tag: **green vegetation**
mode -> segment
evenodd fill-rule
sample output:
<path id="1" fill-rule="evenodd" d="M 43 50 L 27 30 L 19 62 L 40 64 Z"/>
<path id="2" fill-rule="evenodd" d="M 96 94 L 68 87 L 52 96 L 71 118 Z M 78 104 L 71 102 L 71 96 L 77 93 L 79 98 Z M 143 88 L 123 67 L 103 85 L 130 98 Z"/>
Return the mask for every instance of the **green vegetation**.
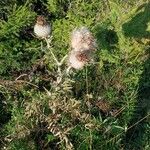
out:
<path id="1" fill-rule="evenodd" d="M 1 2 L 0 9 L 0 148 L 10 150 L 64 150 L 68 149 L 83 150 L 150 150 L 150 61 L 149 57 L 150 51 L 150 5 L 149 0 L 106 0 L 27 0 L 6 0 Z M 65 75 L 59 85 L 55 84 L 57 76 L 57 66 L 44 40 L 36 38 L 33 32 L 35 21 L 37 15 L 44 15 L 52 25 L 52 35 L 51 48 L 60 61 L 70 50 L 70 34 L 74 28 L 82 26 L 87 26 L 94 35 L 98 45 L 95 57 L 95 62 L 85 67 L 81 70 L 73 70 L 69 75 Z M 61 67 L 65 70 L 67 63 L 66 61 Z"/>

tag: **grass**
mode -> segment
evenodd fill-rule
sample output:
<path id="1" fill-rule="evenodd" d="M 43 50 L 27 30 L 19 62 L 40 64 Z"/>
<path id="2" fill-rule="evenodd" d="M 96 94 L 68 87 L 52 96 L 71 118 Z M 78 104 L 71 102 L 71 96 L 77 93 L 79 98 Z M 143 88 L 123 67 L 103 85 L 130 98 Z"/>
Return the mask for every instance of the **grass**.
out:
<path id="1" fill-rule="evenodd" d="M 150 88 L 149 70 L 150 64 L 149 56 L 150 48 L 150 11 L 149 13 L 150 3 L 144 0 L 127 1 L 129 2 L 113 0 L 104 1 L 94 0 L 85 1 L 81 0 L 45 1 L 37 0 L 19 1 L 15 0 L 11 1 L 8 0 L 0 6 L 0 105 L 0 145 L 1 149 L 19 150 L 36 149 L 41 150 L 58 149 L 63 150 L 67 149 L 86 150 L 150 150 L 150 96 L 149 92 Z M 82 26 L 87 26 L 95 36 L 98 45 L 95 57 L 95 62 L 78 71 L 73 70 L 69 76 L 64 76 L 61 83 L 57 86 L 55 83 L 57 76 L 57 66 L 44 40 L 37 39 L 33 34 L 33 28 L 35 17 L 41 14 L 45 16 L 52 25 L 52 49 L 59 61 L 70 51 L 70 34 L 74 28 Z M 61 67 L 63 72 L 66 68 L 66 61 Z"/>

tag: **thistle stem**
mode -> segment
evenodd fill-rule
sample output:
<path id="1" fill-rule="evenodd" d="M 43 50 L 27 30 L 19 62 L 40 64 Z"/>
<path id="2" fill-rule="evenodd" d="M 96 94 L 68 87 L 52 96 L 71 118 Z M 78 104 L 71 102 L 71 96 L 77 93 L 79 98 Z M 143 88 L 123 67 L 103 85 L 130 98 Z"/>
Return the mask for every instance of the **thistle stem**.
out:
<path id="1" fill-rule="evenodd" d="M 69 55 L 65 55 L 62 59 L 60 63 L 61 66 L 65 60 L 68 56 Z"/>
<path id="2" fill-rule="evenodd" d="M 70 70 L 72 67 L 70 65 L 66 70 L 66 74 L 68 75 Z"/>
<path id="3" fill-rule="evenodd" d="M 69 55 L 65 55 L 60 62 L 58 60 L 52 50 L 50 44 L 51 38 L 49 42 L 49 39 L 45 38 L 45 40 L 47 44 L 47 48 L 49 49 L 52 56 L 54 60 L 55 61 L 58 68 L 57 72 L 58 70 L 57 84 L 59 84 L 61 82 L 62 78 L 63 74 L 62 76 L 61 66 L 67 57 Z"/>
<path id="4" fill-rule="evenodd" d="M 45 38 L 47 45 L 47 47 L 50 51 L 51 55 L 52 55 L 54 60 L 59 67 L 60 65 L 60 64 L 56 57 L 55 56 L 52 50 L 49 42 L 47 38 Z"/>

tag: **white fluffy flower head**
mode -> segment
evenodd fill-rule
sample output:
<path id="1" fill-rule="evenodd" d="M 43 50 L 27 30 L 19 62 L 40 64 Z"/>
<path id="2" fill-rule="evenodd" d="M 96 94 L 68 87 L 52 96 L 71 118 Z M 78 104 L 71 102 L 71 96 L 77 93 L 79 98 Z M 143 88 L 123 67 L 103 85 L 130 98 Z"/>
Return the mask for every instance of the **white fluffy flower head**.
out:
<path id="1" fill-rule="evenodd" d="M 90 60 L 90 56 L 89 53 L 76 51 L 71 51 L 69 57 L 69 66 L 70 66 L 75 69 L 81 69 L 86 65 L 84 64 L 88 64 L 86 63 Z"/>
<path id="2" fill-rule="evenodd" d="M 35 26 L 34 27 L 34 33 L 40 38 L 45 38 L 49 36 L 51 31 L 51 28 L 49 24 L 48 24 L 43 16 L 38 16 L 36 22 Z"/>
<path id="3" fill-rule="evenodd" d="M 86 50 L 92 51 L 96 49 L 96 43 L 94 38 L 91 32 L 85 27 L 81 27 L 81 28 L 73 30 L 71 38 L 71 46 L 74 51 L 88 51 Z"/>

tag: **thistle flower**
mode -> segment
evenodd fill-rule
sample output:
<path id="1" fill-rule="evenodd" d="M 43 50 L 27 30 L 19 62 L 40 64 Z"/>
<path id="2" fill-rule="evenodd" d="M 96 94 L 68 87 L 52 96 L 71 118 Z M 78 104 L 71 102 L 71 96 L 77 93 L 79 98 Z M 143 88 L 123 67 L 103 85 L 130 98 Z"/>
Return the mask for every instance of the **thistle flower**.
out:
<path id="1" fill-rule="evenodd" d="M 49 25 L 44 17 L 45 16 L 38 16 L 36 20 L 36 23 L 34 27 L 34 33 L 40 38 L 44 38 L 48 37 L 51 31 L 51 29 L 50 25 Z"/>
<path id="2" fill-rule="evenodd" d="M 94 38 L 91 32 L 85 27 L 80 27 L 82 28 L 76 29 L 72 32 L 71 41 L 71 46 L 74 51 L 85 51 L 89 50 L 87 51 L 92 51 L 96 49 L 96 43 Z"/>
<path id="3" fill-rule="evenodd" d="M 69 66 L 75 69 L 82 69 L 85 65 L 85 64 L 89 63 L 88 62 L 91 58 L 89 54 L 89 52 L 88 54 L 86 50 L 86 52 L 75 51 L 71 51 L 69 57 L 69 61 L 68 59 L 69 63 Z"/>

